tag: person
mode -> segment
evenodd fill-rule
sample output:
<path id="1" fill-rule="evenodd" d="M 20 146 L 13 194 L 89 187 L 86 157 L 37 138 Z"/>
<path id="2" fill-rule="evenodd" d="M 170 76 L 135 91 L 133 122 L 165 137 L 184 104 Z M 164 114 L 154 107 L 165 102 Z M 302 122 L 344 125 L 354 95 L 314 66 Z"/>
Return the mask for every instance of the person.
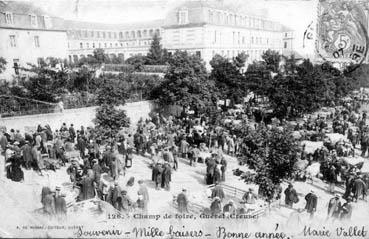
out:
<path id="1" fill-rule="evenodd" d="M 75 142 L 76 134 L 76 132 L 72 123 L 69 128 L 69 133 L 71 142 Z"/>
<path id="2" fill-rule="evenodd" d="M 358 199 L 359 199 L 361 195 L 363 200 L 366 196 L 367 186 L 364 181 L 363 181 L 361 177 L 357 177 L 354 181 L 353 183 L 353 187 L 352 189 L 354 194 L 353 197 L 353 198 L 356 203 Z"/>
<path id="3" fill-rule="evenodd" d="M 317 205 L 317 197 L 313 190 L 310 190 L 312 191 L 305 196 L 306 204 L 305 208 L 310 215 L 310 218 L 313 218 L 315 211 L 316 213 Z"/>
<path id="4" fill-rule="evenodd" d="M 215 197 L 212 202 L 210 206 L 210 210 L 212 215 L 217 215 L 221 213 L 222 211 L 221 201 L 219 197 Z"/>
<path id="5" fill-rule="evenodd" d="M 223 212 L 232 215 L 236 214 L 237 210 L 234 204 L 233 200 L 229 200 L 229 201 L 223 208 Z"/>
<path id="6" fill-rule="evenodd" d="M 136 202 L 137 208 L 140 212 L 145 213 L 147 213 L 147 205 L 144 200 L 143 196 L 139 191 L 138 194 L 138 198 Z"/>
<path id="7" fill-rule="evenodd" d="M 182 139 L 180 142 L 180 151 L 182 158 L 188 159 L 187 158 L 188 156 L 188 152 L 189 144 L 186 140 L 187 139 L 183 138 Z"/>
<path id="8" fill-rule="evenodd" d="M 126 212 L 127 213 L 131 211 L 134 205 L 133 201 L 131 199 L 128 195 L 126 190 L 122 190 L 121 193 L 121 195 L 117 197 L 117 209 L 122 212 Z"/>
<path id="9" fill-rule="evenodd" d="M 217 183 L 216 184 L 212 191 L 211 198 L 219 197 L 221 201 L 225 198 L 225 194 L 223 190 L 222 186 Z"/>
<path id="10" fill-rule="evenodd" d="M 8 143 L 7 136 L 6 138 L 4 131 L 1 135 L 0 140 L 0 144 L 2 152 L 4 152 Z"/>
<path id="11" fill-rule="evenodd" d="M 110 187 L 109 190 L 107 197 L 107 201 L 116 209 L 119 209 L 120 205 L 119 197 L 121 197 L 122 193 L 122 191 L 117 181 L 114 182 L 114 187 Z M 127 191 L 124 192 L 127 193 Z"/>
<path id="12" fill-rule="evenodd" d="M 180 213 L 186 213 L 190 212 L 188 210 L 188 201 L 187 197 L 186 193 L 187 195 L 187 191 L 186 189 L 182 189 L 182 191 L 177 197 L 176 202 L 177 200 L 178 209 Z"/>
<path id="13" fill-rule="evenodd" d="M 343 220 L 350 220 L 352 215 L 352 208 L 351 201 L 352 201 L 351 197 L 349 197 L 345 200 L 347 201 L 342 205 L 341 210 L 340 219 Z"/>
<path id="14" fill-rule="evenodd" d="M 340 217 L 341 207 L 342 207 L 340 199 L 340 197 L 337 193 L 335 196 L 336 197 L 331 198 L 328 205 L 328 210 L 327 221 L 330 218 L 336 219 Z"/>
<path id="15" fill-rule="evenodd" d="M 168 192 L 170 189 L 171 175 L 172 173 L 171 168 L 169 164 L 170 163 L 166 163 L 165 162 L 164 167 L 162 178 L 162 187 L 166 189 Z"/>
<path id="16" fill-rule="evenodd" d="M 18 182 L 20 182 L 24 180 L 24 174 L 21 168 L 21 159 L 22 157 L 20 152 L 16 151 L 7 161 L 11 163 L 10 164 L 7 168 L 7 177 L 13 181 Z"/>
<path id="17" fill-rule="evenodd" d="M 59 220 L 61 220 L 65 219 L 67 213 L 66 202 L 65 200 L 66 194 L 62 193 L 64 194 L 60 194 L 56 195 L 55 200 L 55 212 Z"/>
<path id="18" fill-rule="evenodd" d="M 248 192 L 245 193 L 242 198 L 242 202 L 246 203 L 247 204 L 255 204 L 256 202 L 257 196 L 254 192 L 252 188 L 249 188 Z"/>
<path id="19" fill-rule="evenodd" d="M 146 186 L 143 181 L 144 180 L 138 180 L 139 187 L 138 194 L 141 195 L 142 195 L 142 199 L 144 204 L 145 210 L 147 210 L 147 208 L 149 200 L 149 195 L 148 190 Z"/>
<path id="20" fill-rule="evenodd" d="M 227 167 L 227 161 L 223 156 L 220 163 L 222 165 L 221 168 L 221 181 L 223 181 L 224 183 L 225 179 L 225 175 Z"/>
<path id="21" fill-rule="evenodd" d="M 42 190 L 42 197 L 41 201 L 43 205 L 43 212 L 47 215 L 51 217 L 55 215 L 55 199 L 53 194 L 54 192 L 49 189 L 51 188 L 45 187 Z"/>
<path id="22" fill-rule="evenodd" d="M 297 203 L 299 201 L 297 193 L 295 189 L 294 189 L 292 184 L 290 183 L 284 192 L 285 196 L 285 203 L 288 207 L 292 208 L 293 207 L 293 203 Z"/>
<path id="23" fill-rule="evenodd" d="M 79 201 L 85 200 L 89 199 L 94 198 L 95 194 L 94 177 L 93 170 L 89 169 L 87 172 L 87 175 L 83 176 L 83 177 L 81 181 L 81 190 L 79 198 Z"/>
<path id="24" fill-rule="evenodd" d="M 220 168 L 221 168 L 220 164 L 217 164 L 214 169 L 213 180 L 214 185 L 216 183 L 222 182 L 221 181 L 221 175 Z"/>
<path id="25" fill-rule="evenodd" d="M 191 151 L 191 156 L 192 154 L 190 161 L 190 166 L 196 166 L 197 161 L 198 163 L 199 154 L 200 156 L 200 151 L 197 146 L 198 145 L 194 145 Z"/>

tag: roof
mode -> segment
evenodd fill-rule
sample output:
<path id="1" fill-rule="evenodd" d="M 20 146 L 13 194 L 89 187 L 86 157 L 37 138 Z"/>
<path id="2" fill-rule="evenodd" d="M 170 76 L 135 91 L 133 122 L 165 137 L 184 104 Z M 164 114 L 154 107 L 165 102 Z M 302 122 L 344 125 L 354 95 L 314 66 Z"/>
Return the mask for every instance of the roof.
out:
<path id="1" fill-rule="evenodd" d="M 147 22 L 136 22 L 132 23 L 116 24 L 101 23 L 95 22 L 77 21 L 71 20 L 64 20 L 65 28 L 69 30 L 84 29 L 89 29 L 96 30 L 94 29 L 109 30 L 124 30 L 146 28 L 158 28 L 162 26 L 163 24 L 163 20 L 155 20 Z"/>
<path id="2" fill-rule="evenodd" d="M 50 16 L 51 15 L 47 13 L 39 8 L 34 6 L 31 2 L 17 1 L 0 1 L 0 12 L 10 12 L 18 14 L 27 15 L 32 15 L 32 14 L 40 16 L 46 15 Z"/>

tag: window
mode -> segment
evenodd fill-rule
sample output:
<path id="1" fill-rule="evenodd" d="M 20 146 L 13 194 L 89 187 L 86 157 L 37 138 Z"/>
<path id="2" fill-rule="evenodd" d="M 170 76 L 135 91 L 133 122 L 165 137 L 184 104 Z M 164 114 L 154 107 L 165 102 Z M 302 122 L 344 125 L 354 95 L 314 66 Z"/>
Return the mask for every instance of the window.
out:
<path id="1" fill-rule="evenodd" d="M 120 32 L 119 34 L 119 38 L 122 39 L 123 37 L 123 32 Z"/>
<path id="2" fill-rule="evenodd" d="M 188 23 L 188 10 L 186 9 L 181 9 L 180 11 L 179 9 L 178 16 L 178 24 L 183 25 Z"/>
<path id="3" fill-rule="evenodd" d="M 212 11 L 210 9 L 208 15 L 209 13 L 209 22 L 212 23 L 214 22 L 214 15 Z"/>
<path id="4" fill-rule="evenodd" d="M 39 36 L 34 36 L 34 43 L 36 48 L 39 48 L 40 46 L 39 40 Z"/>
<path id="5" fill-rule="evenodd" d="M 218 42 L 217 41 L 217 31 L 214 31 L 214 43 Z"/>
<path id="6" fill-rule="evenodd" d="M 97 31 L 97 38 L 100 38 L 100 33 L 101 32 Z"/>
<path id="7" fill-rule="evenodd" d="M 110 42 L 110 48 L 114 47 L 113 46 L 112 42 L 111 44 Z"/>
<path id="8" fill-rule="evenodd" d="M 5 13 L 5 18 L 6 24 L 14 24 L 13 18 L 13 14 L 8 12 Z"/>
<path id="9" fill-rule="evenodd" d="M 89 48 L 89 43 L 86 43 L 86 48 Z"/>
<path id="10" fill-rule="evenodd" d="M 106 33 L 104 32 L 102 32 L 102 33 L 104 40 L 106 37 Z"/>
<path id="11" fill-rule="evenodd" d="M 9 36 L 10 40 L 10 47 L 14 47 L 13 48 L 17 47 L 16 40 L 16 36 L 15 35 L 11 35 Z"/>
<path id="12" fill-rule="evenodd" d="M 30 15 L 30 20 L 31 26 L 36 27 L 37 27 L 37 17 L 34 15 Z"/>
<path id="13" fill-rule="evenodd" d="M 117 33 L 115 31 L 114 33 L 114 39 L 118 38 L 117 37 Z"/>
<path id="14" fill-rule="evenodd" d="M 111 32 L 108 32 L 108 37 L 109 39 L 113 36 L 111 36 Z"/>
<path id="15" fill-rule="evenodd" d="M 100 49 L 101 47 L 101 43 L 99 41 L 98 45 Z"/>
<path id="16" fill-rule="evenodd" d="M 288 35 L 288 33 L 285 33 L 285 37 L 289 36 Z"/>
<path id="17" fill-rule="evenodd" d="M 92 48 L 95 48 L 95 43 L 92 43 Z"/>
<path id="18" fill-rule="evenodd" d="M 83 49 L 83 44 L 84 43 L 80 42 L 80 49 Z"/>
<path id="19" fill-rule="evenodd" d="M 284 42 L 284 47 L 286 50 L 287 46 L 287 42 Z"/>
<path id="20" fill-rule="evenodd" d="M 107 43 L 104 43 L 104 47 L 107 48 Z"/>
<path id="21" fill-rule="evenodd" d="M 48 16 L 43 16 L 44 24 L 45 28 L 47 28 L 48 29 L 52 27 L 52 22 L 50 17 Z"/>
<path id="22" fill-rule="evenodd" d="M 150 29 L 149 31 L 149 35 L 152 36 L 153 36 L 153 29 Z"/>
<path id="23" fill-rule="evenodd" d="M 94 31 L 91 31 L 90 33 L 90 37 L 94 37 Z"/>

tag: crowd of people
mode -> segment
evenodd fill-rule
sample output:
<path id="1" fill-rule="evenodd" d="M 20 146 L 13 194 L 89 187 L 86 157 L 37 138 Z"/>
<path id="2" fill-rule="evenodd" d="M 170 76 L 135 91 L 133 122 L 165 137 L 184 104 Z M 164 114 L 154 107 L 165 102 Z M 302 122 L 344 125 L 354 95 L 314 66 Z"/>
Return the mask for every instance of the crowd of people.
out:
<path id="1" fill-rule="evenodd" d="M 154 112 L 148 119 L 139 121 L 134 132 L 123 130 L 115 136 L 106 139 L 101 137 L 94 129 L 89 127 L 76 130 L 72 124 L 68 127 L 65 123 L 58 129 L 54 131 L 47 125 L 43 126 L 39 125 L 34 132 L 28 132 L 21 134 L 19 130 L 4 131 L 0 137 L 0 145 L 5 156 L 6 165 L 3 166 L 8 178 L 18 182 L 24 180 L 24 170 L 34 170 L 42 175 L 45 170 L 55 170 L 67 165 L 67 171 L 74 188 L 78 189 L 77 201 L 87 200 L 96 197 L 111 204 L 115 209 L 124 212 L 140 210 L 144 212 L 148 210 L 149 195 L 144 180 L 138 180 L 139 189 L 132 194 L 135 178 L 130 178 L 124 188 L 119 183 L 120 177 L 125 177 L 126 171 L 130 169 L 136 160 L 134 153 L 151 159 L 152 176 L 151 180 L 157 190 L 171 190 L 170 184 L 176 171 L 181 170 L 181 162 L 185 162 L 193 168 L 200 164 L 205 164 L 204 184 L 215 185 L 208 210 L 211 214 L 228 213 L 244 213 L 246 207 L 239 207 L 237 203 L 230 199 L 223 207 L 222 203 L 225 197 L 221 184 L 225 182 L 228 162 L 226 155 L 237 157 L 248 146 L 243 140 L 242 135 L 237 135 L 237 125 L 240 121 L 245 122 L 254 129 L 266 123 L 262 121 L 257 123 L 249 105 L 244 111 L 220 114 L 220 120 L 211 121 L 207 116 L 196 117 L 186 114 L 176 117 L 166 117 Z M 330 200 L 328 211 L 329 217 L 340 218 L 350 218 L 352 211 L 351 203 L 366 198 L 369 181 L 368 175 L 360 171 L 361 165 L 352 165 L 343 160 L 344 157 L 357 155 L 357 145 L 360 144 L 361 156 L 365 157 L 369 147 L 369 128 L 366 123 L 367 117 L 365 112 L 360 114 L 358 101 L 352 100 L 337 107 L 328 115 L 307 116 L 302 122 L 296 123 L 293 129 L 301 135 L 296 141 L 323 141 L 324 146 L 311 153 L 305 151 L 305 146 L 301 144 L 298 160 L 305 160 L 309 166 L 318 161 L 320 166 L 318 175 L 308 175 L 305 168 L 295 175 L 295 180 L 306 180 L 307 176 L 312 177 L 317 176 L 328 183 L 328 192 L 336 194 L 335 186 L 341 183 L 346 192 L 341 196 L 337 194 Z M 46 187 L 42 189 L 42 202 L 45 213 L 49 215 L 66 215 L 65 198 L 57 190 L 53 191 Z M 292 208 L 299 200 L 298 195 L 291 182 L 284 192 L 286 206 Z M 306 195 L 306 210 L 313 218 L 319 200 L 313 191 Z M 176 197 L 179 212 L 188 212 L 189 203 L 186 188 Z M 259 191 L 257 196 L 251 189 L 240 201 L 246 204 L 255 204 L 256 199 L 263 199 L 263 193 Z M 279 127 L 290 127 L 290 122 L 274 120 L 266 128 Z M 335 143 L 326 135 L 334 133 L 347 137 L 347 141 L 341 140 Z M 282 187 L 275 192 L 274 200 L 281 200 Z M 341 198 L 346 202 L 341 204 Z"/>

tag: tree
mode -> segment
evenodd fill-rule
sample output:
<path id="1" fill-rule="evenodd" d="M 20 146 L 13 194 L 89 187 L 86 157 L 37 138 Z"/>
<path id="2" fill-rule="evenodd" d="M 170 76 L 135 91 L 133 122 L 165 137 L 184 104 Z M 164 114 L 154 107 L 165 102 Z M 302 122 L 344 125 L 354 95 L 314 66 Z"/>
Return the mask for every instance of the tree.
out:
<path id="1" fill-rule="evenodd" d="M 185 108 L 189 107 L 197 112 L 199 112 L 215 106 L 217 101 L 217 95 L 214 83 L 213 81 L 208 79 L 205 66 L 200 57 L 195 55 L 191 55 L 184 51 L 176 51 L 169 61 L 169 68 L 164 80 L 153 92 L 153 98 L 158 99 L 160 105 L 164 107 L 170 105 L 177 105 Z"/>
<path id="2" fill-rule="evenodd" d="M 100 135 L 102 135 L 104 139 L 105 138 L 113 137 L 124 127 L 129 127 L 130 123 L 130 121 L 126 114 L 125 110 L 117 109 L 114 105 L 104 104 L 103 104 L 97 108 L 96 113 L 96 117 L 94 120 L 95 126 Z"/>
<path id="3" fill-rule="evenodd" d="M 137 71 L 142 71 L 144 65 L 146 64 L 147 60 L 146 56 L 136 55 L 135 55 L 131 57 L 126 60 L 126 63 L 134 66 L 134 69 Z"/>
<path id="4" fill-rule="evenodd" d="M 286 128 L 281 129 L 274 126 L 271 130 L 267 130 L 265 126 L 259 126 L 256 130 L 241 129 L 241 133 L 245 136 L 243 142 L 245 146 L 242 151 L 243 161 L 256 170 L 257 175 L 256 178 L 256 182 L 259 186 L 262 194 L 269 199 L 273 198 L 274 190 L 282 181 L 282 180 L 291 178 L 294 172 L 294 166 L 297 160 L 298 145 L 296 141 L 292 136 L 292 131 Z"/>
<path id="5" fill-rule="evenodd" d="M 104 78 L 102 83 L 97 91 L 97 104 L 100 105 L 106 104 L 111 105 L 124 105 L 129 97 L 127 90 L 129 86 L 126 81 L 122 81 L 118 79 L 114 78 L 108 79 Z"/>
<path id="6" fill-rule="evenodd" d="M 216 54 L 210 62 L 212 69 L 210 76 L 210 79 L 214 81 L 216 86 L 221 94 L 227 99 L 231 99 L 231 102 L 236 103 L 242 102 L 242 98 L 247 95 L 247 89 L 245 83 L 245 78 L 243 74 L 241 74 L 241 69 L 244 65 L 246 60 L 246 54 L 240 54 L 231 62 L 226 58 Z"/>
<path id="7" fill-rule="evenodd" d="M 0 74 L 4 72 L 6 68 L 7 61 L 2 57 L 0 57 Z"/>
<path id="8" fill-rule="evenodd" d="M 108 58 L 109 57 L 105 54 L 104 49 L 100 48 L 98 48 L 93 51 L 93 56 L 96 60 L 96 62 L 100 65 L 107 62 Z"/>
<path id="9" fill-rule="evenodd" d="M 151 46 L 147 55 L 147 63 L 151 65 L 158 65 L 165 64 L 167 60 L 167 56 L 168 54 L 166 49 L 163 49 L 163 48 L 160 42 L 161 38 L 157 35 L 159 34 L 154 34 L 153 39 L 151 43 Z"/>
<path id="10" fill-rule="evenodd" d="M 261 57 L 266 64 L 266 69 L 271 71 L 274 72 L 278 72 L 279 70 L 279 66 L 281 59 L 281 55 L 276 51 L 268 49 L 267 51 L 263 53 Z"/>
<path id="11" fill-rule="evenodd" d="M 118 80 L 117 78 L 113 79 L 104 79 L 103 83 L 97 92 L 97 103 L 99 106 L 96 111 L 96 117 L 94 120 L 95 126 L 100 135 L 101 135 L 105 138 L 111 138 L 115 136 L 119 131 L 123 127 L 129 127 L 130 121 L 126 114 L 125 110 L 118 108 L 124 105 L 128 97 L 127 86 L 126 82 Z"/>

